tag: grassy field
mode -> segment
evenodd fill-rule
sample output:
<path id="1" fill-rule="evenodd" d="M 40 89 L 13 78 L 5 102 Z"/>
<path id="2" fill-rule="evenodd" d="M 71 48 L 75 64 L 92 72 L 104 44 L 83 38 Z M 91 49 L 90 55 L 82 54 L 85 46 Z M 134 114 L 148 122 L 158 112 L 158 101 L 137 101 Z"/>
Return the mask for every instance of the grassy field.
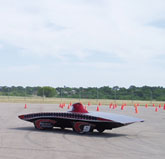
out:
<path id="1" fill-rule="evenodd" d="M 53 104 L 58 104 L 62 103 L 69 104 L 70 102 L 74 103 L 79 102 L 81 102 L 86 105 L 87 105 L 89 101 L 91 105 L 99 105 L 97 104 L 101 103 L 101 105 L 109 105 L 110 103 L 114 104 L 121 105 L 125 103 L 130 106 L 135 104 L 139 104 L 141 106 L 145 106 L 145 104 L 149 104 L 147 105 L 150 106 L 154 104 L 157 106 L 160 104 L 163 105 L 165 104 L 165 101 L 148 101 L 126 100 L 119 100 L 101 99 L 82 99 L 64 98 L 53 98 L 33 97 L 29 97 L 7 96 L 0 96 L 0 102 L 11 103 L 30 103 Z"/>

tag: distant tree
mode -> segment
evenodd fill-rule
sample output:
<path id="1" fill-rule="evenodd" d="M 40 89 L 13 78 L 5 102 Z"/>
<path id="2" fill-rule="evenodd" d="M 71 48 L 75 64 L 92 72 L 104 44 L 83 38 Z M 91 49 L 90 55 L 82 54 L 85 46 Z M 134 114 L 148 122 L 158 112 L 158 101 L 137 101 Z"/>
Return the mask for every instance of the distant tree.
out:
<path id="1" fill-rule="evenodd" d="M 38 89 L 37 95 L 39 96 L 52 97 L 56 96 L 57 94 L 56 89 L 52 87 L 46 86 L 44 87 L 42 87 L 38 88 Z"/>
<path id="2" fill-rule="evenodd" d="M 90 87 L 86 88 L 80 87 L 81 88 L 71 87 L 73 88 L 67 87 L 59 87 L 55 88 L 47 86 L 45 87 L 30 87 L 28 86 L 25 88 L 21 86 L 13 86 L 9 87 L 5 86 L 0 86 L 0 96 L 32 96 L 36 95 L 40 96 L 53 97 L 55 96 L 59 98 L 59 97 L 70 98 L 79 98 L 98 99 L 96 98 L 103 99 L 110 99 L 131 100 L 150 100 L 165 101 L 165 88 L 161 87 L 152 87 L 148 86 L 138 87 L 132 85 L 128 88 L 121 87 L 115 86 L 114 87 L 104 86 L 99 88 L 95 87 Z"/>

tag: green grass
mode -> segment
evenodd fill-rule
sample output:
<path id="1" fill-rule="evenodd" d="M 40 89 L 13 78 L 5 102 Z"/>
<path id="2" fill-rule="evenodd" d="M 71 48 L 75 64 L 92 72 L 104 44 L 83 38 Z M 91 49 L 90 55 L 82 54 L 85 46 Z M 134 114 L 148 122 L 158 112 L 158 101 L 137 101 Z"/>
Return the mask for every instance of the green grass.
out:
<path id="1" fill-rule="evenodd" d="M 50 98 L 36 97 L 38 96 L 32 97 L 28 97 L 10 96 L 0 96 L 0 102 L 11 103 L 32 103 L 49 104 L 58 104 L 62 103 L 69 104 L 70 102 L 74 103 L 78 102 L 82 102 L 85 105 L 87 105 L 89 101 L 91 105 L 98 105 L 96 104 L 101 103 L 101 105 L 109 105 L 110 103 L 114 104 L 121 105 L 124 103 L 128 104 L 126 105 L 130 105 L 139 104 L 141 106 L 145 106 L 143 105 L 148 104 L 148 106 L 150 106 L 154 104 L 158 106 L 159 104 L 164 105 L 165 103 L 164 101 L 148 101 L 128 100 L 118 100 L 102 99 L 85 99 L 61 98 Z"/>

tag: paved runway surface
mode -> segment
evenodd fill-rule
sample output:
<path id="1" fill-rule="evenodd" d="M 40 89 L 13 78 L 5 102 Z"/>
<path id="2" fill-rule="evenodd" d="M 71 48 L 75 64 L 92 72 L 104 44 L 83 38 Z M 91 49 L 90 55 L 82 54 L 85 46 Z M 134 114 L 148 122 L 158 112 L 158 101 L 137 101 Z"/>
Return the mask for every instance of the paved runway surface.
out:
<path id="1" fill-rule="evenodd" d="M 159 108 L 157 113 L 154 108 L 147 108 L 143 107 L 138 109 L 140 113 L 135 114 L 133 107 L 127 107 L 122 111 L 119 107 L 116 109 L 109 109 L 108 106 L 101 106 L 100 111 L 124 114 L 125 115 L 133 116 L 144 119 L 146 121 L 142 123 L 136 123 L 128 126 L 107 131 L 101 134 L 96 131 L 92 133 L 81 135 L 77 134 L 70 129 L 60 130 L 62 129 L 55 129 L 48 131 L 39 131 L 34 128 L 32 123 L 27 122 L 20 120 L 17 116 L 21 114 L 29 113 L 33 112 L 52 111 L 67 111 L 67 108 L 62 109 L 57 106 L 59 105 L 47 104 L 27 104 L 27 109 L 24 109 L 24 104 L 20 104 L 0 103 L 0 159 L 50 159 L 54 158 L 61 159 L 77 159 L 75 158 L 84 159 L 92 159 L 90 158 L 99 159 L 107 159 L 111 158 L 116 159 L 146 159 L 150 158 L 163 159 L 165 155 L 165 110 Z M 89 106 L 88 109 L 90 111 L 95 111 L 97 106 Z"/>

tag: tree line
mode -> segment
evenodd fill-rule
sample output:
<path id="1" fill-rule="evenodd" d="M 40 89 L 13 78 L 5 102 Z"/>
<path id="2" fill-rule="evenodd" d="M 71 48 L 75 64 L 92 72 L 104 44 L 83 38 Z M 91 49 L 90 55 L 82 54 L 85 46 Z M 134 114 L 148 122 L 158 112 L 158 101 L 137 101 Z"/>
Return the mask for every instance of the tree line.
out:
<path id="1" fill-rule="evenodd" d="M 131 86 L 128 88 L 120 87 L 116 86 L 112 87 L 106 86 L 98 88 L 96 87 L 90 87 L 86 88 L 80 87 L 79 88 L 73 87 L 58 87 L 56 88 L 48 86 L 40 87 L 32 87 L 26 86 L 28 87 L 16 86 L 18 87 L 14 86 L 9 87 L 5 86 L 0 86 L 0 96 L 30 96 L 52 97 L 63 98 L 73 98 L 100 99 L 106 99 L 127 100 L 150 100 L 165 101 L 165 88 L 161 87 L 155 87 L 145 86 L 141 87 Z"/>

